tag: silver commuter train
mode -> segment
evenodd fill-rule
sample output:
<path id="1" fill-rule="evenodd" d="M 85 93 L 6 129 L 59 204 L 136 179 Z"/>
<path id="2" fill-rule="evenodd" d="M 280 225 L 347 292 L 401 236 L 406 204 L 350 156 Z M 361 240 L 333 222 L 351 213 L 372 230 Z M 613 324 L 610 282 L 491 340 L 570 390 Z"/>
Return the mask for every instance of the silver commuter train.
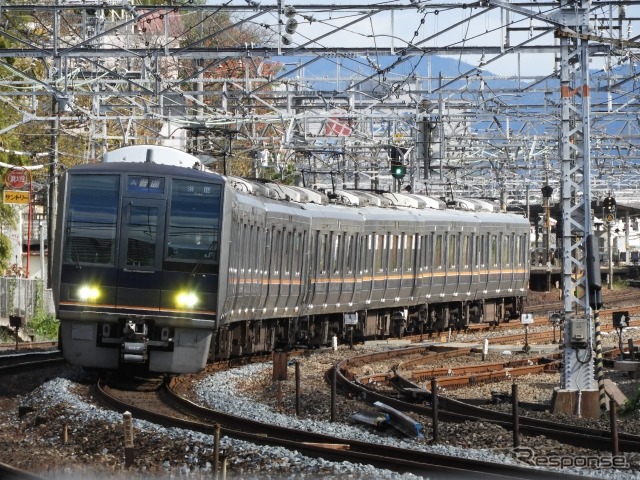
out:
<path id="1" fill-rule="evenodd" d="M 225 358 L 300 345 L 315 346 L 330 344 L 332 337 L 380 338 L 411 332 L 461 328 L 471 322 L 499 322 L 519 317 L 528 285 L 529 221 L 518 215 L 426 208 L 431 199 L 414 195 L 337 192 L 332 199 L 314 190 L 253 182 L 203 171 L 195 157 L 167 147 L 141 145 L 120 148 L 105 155 L 103 163 L 70 168 L 61 182 L 57 237 L 54 249 L 54 289 L 64 355 L 73 364 L 102 369 L 132 369 L 168 373 L 197 372 L 205 366 L 208 357 Z"/>

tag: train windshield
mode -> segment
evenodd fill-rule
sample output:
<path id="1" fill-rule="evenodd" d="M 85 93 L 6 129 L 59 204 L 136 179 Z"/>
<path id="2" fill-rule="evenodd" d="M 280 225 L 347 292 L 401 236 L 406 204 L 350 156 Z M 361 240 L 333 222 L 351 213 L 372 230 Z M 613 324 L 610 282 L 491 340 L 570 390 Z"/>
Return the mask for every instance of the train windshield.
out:
<path id="1" fill-rule="evenodd" d="M 66 240 L 64 247 L 64 261 L 68 263 L 93 263 L 109 265 L 115 265 L 116 239 L 116 230 L 118 215 L 120 175 L 75 175 L 71 177 L 70 186 L 69 207 L 65 232 Z"/>
<path id="2" fill-rule="evenodd" d="M 167 258 L 171 260 L 194 260 L 205 263 L 218 262 L 219 227 L 221 191 L 221 186 L 190 180 L 172 179 L 171 198 L 167 241 L 168 245 Z"/>

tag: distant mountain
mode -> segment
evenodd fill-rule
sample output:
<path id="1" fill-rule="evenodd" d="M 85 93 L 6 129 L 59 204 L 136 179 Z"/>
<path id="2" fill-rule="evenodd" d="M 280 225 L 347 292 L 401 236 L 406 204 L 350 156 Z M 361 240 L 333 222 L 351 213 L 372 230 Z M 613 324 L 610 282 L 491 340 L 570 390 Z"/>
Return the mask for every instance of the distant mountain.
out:
<path id="1" fill-rule="evenodd" d="M 440 76 L 452 78 L 475 68 L 471 65 L 451 58 L 434 56 L 428 57 L 409 57 L 403 61 L 398 61 L 399 56 L 380 56 L 370 55 L 366 57 L 352 57 L 346 58 L 327 55 L 328 56 L 315 58 L 309 57 L 276 57 L 275 60 L 284 64 L 284 72 L 290 72 L 291 78 L 303 79 L 316 90 L 325 91 L 345 90 L 352 81 L 357 81 L 365 77 L 373 77 L 374 82 L 378 83 L 379 75 L 386 77 L 386 83 L 403 80 L 418 71 L 421 78 L 428 75 L 433 78 Z M 338 75 L 342 81 L 339 86 L 335 80 Z"/>

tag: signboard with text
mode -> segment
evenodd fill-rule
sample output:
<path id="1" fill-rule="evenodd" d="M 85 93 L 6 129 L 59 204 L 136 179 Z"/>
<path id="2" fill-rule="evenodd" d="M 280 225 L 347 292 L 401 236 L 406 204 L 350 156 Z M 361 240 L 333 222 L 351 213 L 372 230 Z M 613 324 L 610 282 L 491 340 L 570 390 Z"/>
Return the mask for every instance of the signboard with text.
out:
<path id="1" fill-rule="evenodd" d="M 9 188 L 18 189 L 24 186 L 27 182 L 27 175 L 25 171 L 16 169 L 11 169 L 6 173 L 5 178 L 5 183 Z"/>
<path id="2" fill-rule="evenodd" d="M 29 191 L 21 191 L 3 190 L 3 204 L 22 205 L 29 205 Z"/>

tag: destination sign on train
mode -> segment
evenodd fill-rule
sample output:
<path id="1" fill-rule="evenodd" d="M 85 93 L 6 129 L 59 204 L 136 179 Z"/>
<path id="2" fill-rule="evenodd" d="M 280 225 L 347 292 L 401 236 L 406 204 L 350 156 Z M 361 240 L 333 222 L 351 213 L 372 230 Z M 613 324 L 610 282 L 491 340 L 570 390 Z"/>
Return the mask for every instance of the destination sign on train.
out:
<path id="1" fill-rule="evenodd" d="M 160 194 L 164 193 L 164 185 L 165 183 L 163 178 L 140 176 L 130 176 L 128 180 L 128 186 L 127 190 L 130 192 L 142 192 Z"/>

